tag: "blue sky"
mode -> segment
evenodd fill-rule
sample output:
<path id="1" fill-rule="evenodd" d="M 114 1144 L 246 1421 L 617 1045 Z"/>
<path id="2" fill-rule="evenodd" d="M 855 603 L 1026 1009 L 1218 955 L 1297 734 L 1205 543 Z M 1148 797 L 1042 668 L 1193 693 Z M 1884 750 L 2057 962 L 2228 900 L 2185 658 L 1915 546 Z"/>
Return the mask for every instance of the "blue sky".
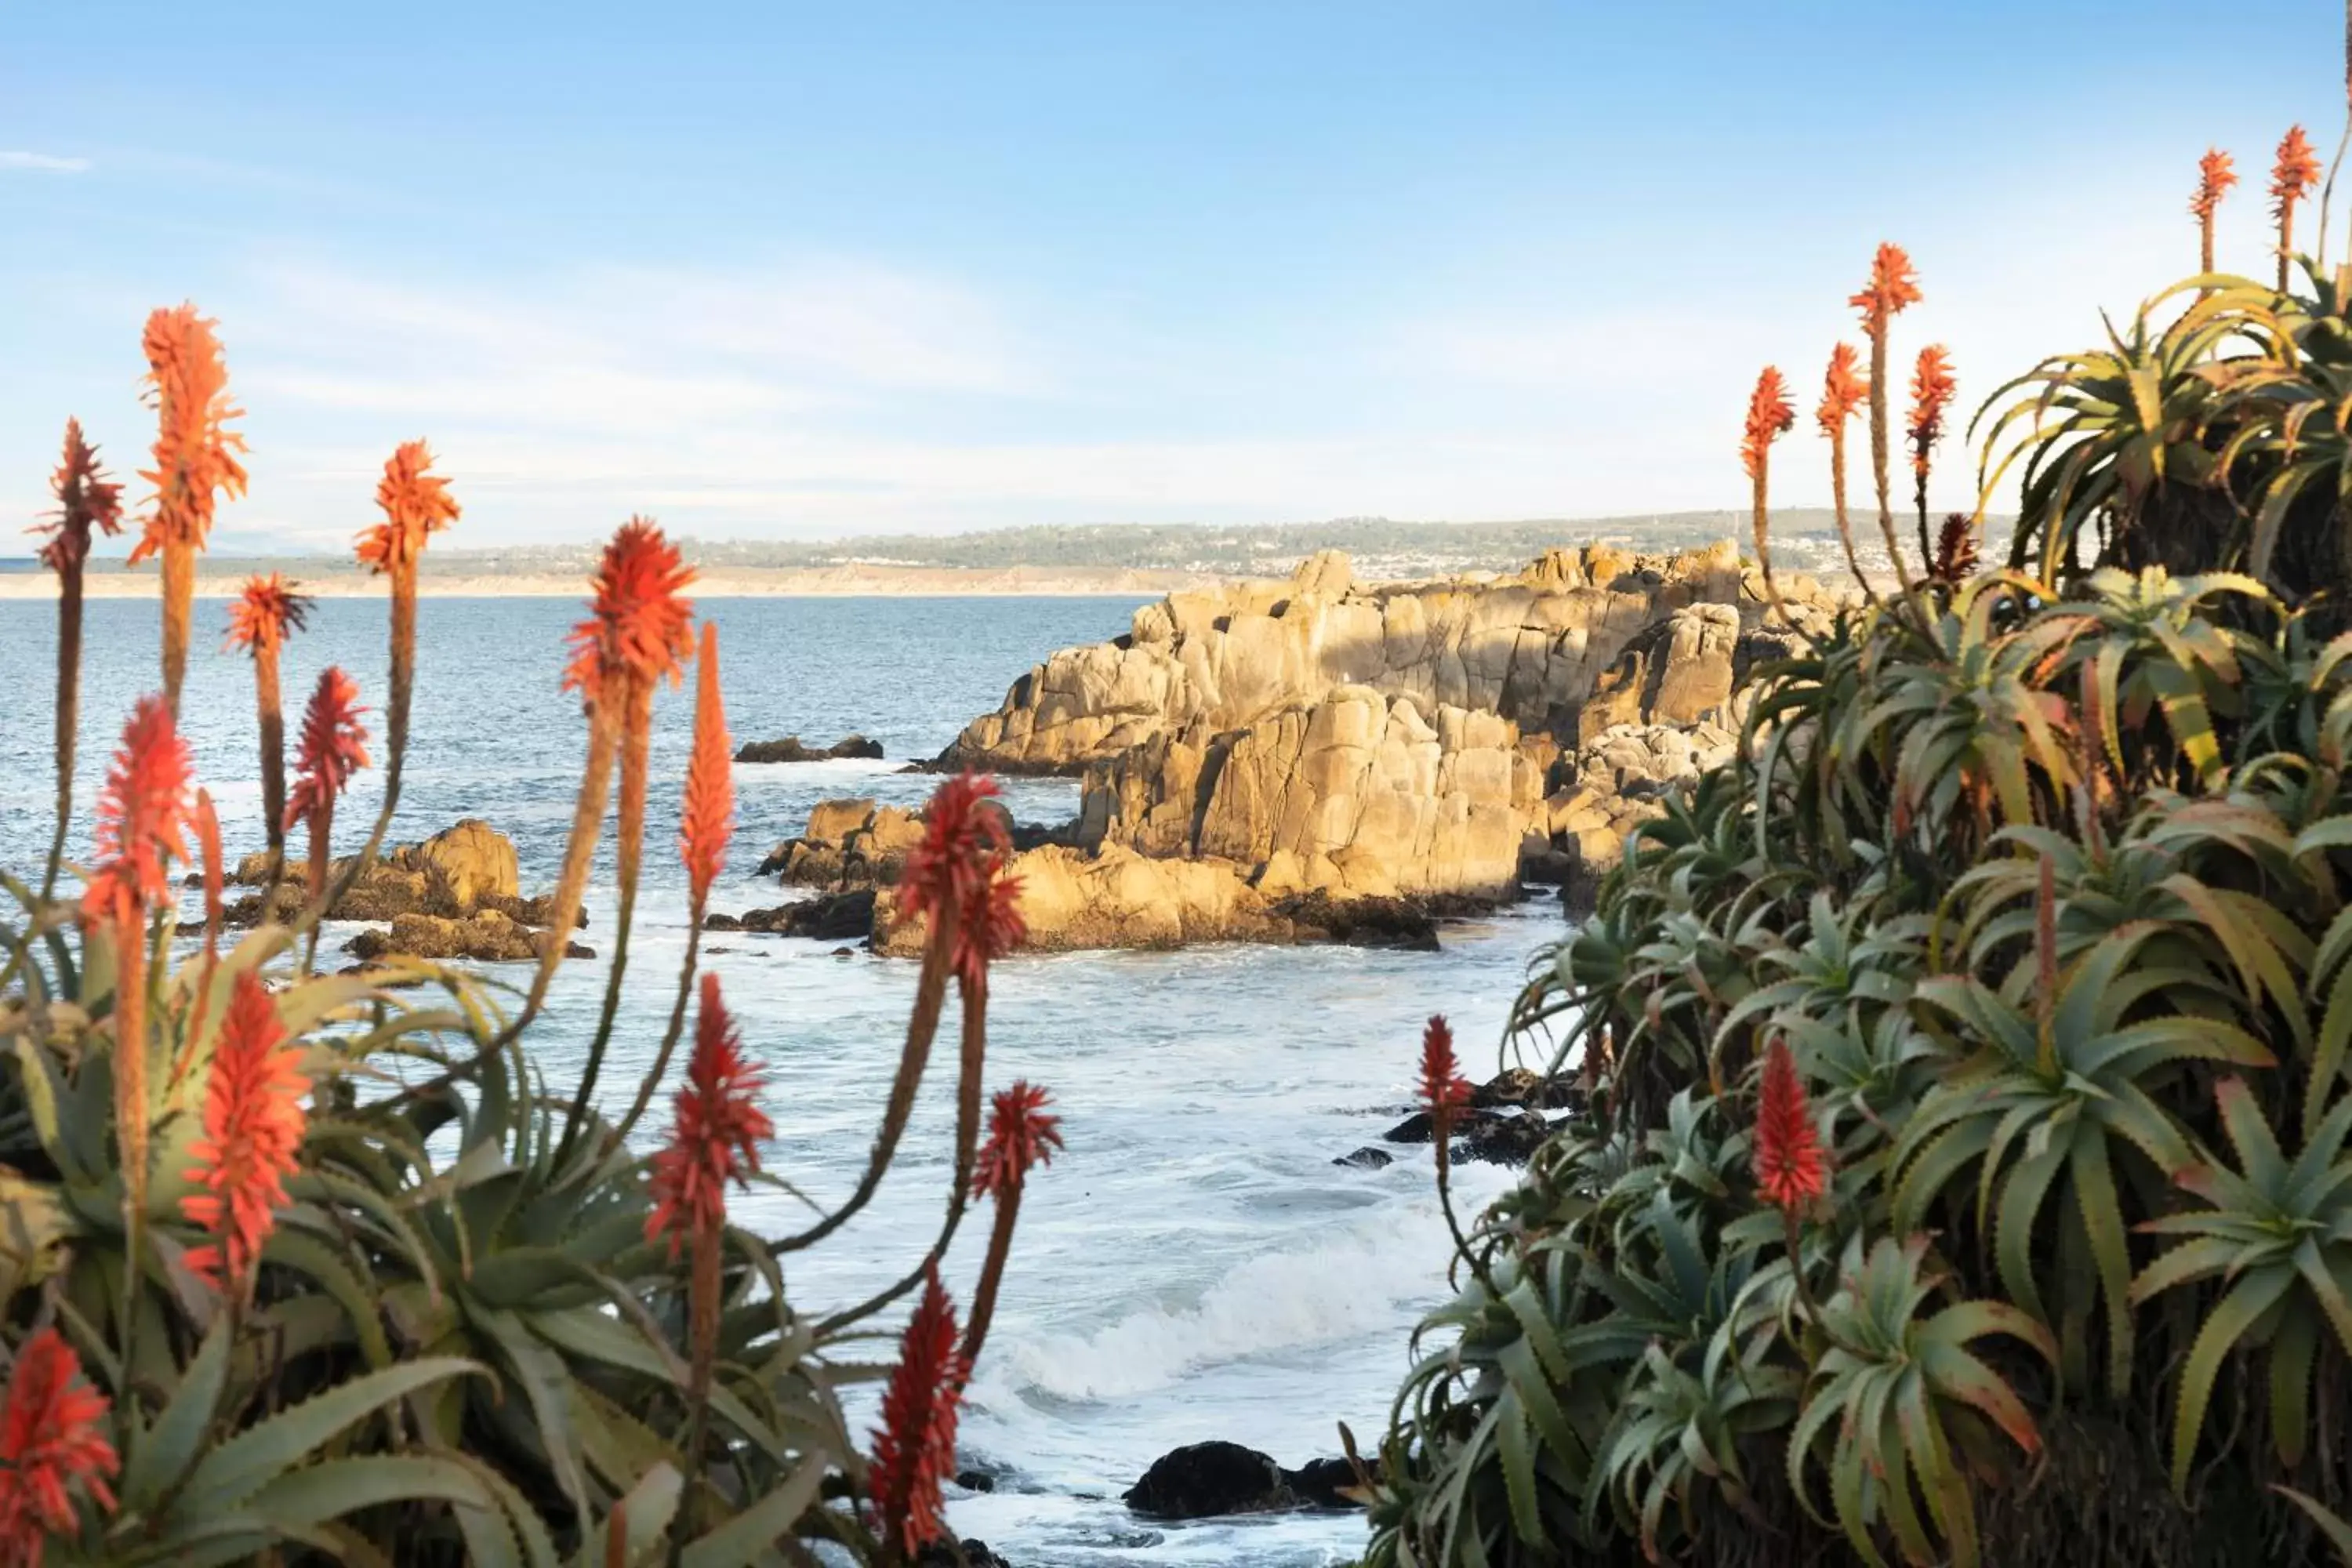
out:
<path id="1" fill-rule="evenodd" d="M 188 297 L 219 318 L 252 447 L 252 495 L 223 511 L 222 543 L 336 547 L 369 518 L 374 472 L 400 439 L 430 438 L 466 505 L 467 543 L 593 538 L 635 510 L 703 537 L 814 536 L 1040 522 L 1579 516 L 1745 504 L 1735 443 L 1757 367 L 1779 363 L 1808 407 L 1876 241 L 1910 247 L 1927 300 L 1898 322 L 1897 356 L 1948 342 L 1966 403 L 2194 268 L 2185 201 L 2208 142 L 2233 150 L 2248 180 L 2224 209 L 2224 260 L 2264 268 L 2263 170 L 2291 120 L 2332 150 L 2344 104 L 2336 7 L 2307 0 L 2265 5 L 2263 70 L 2216 67 L 2210 6 L 2182 4 L 82 4 L 15 8 L 0 72 L 0 516 L 31 519 L 68 413 L 127 470 L 150 436 L 136 394 L 144 311 Z M 1826 500 L 1825 449 L 1807 422 L 1776 450 L 1776 497 L 1791 505 Z M 1972 499 L 1955 447 L 1938 504 Z"/>

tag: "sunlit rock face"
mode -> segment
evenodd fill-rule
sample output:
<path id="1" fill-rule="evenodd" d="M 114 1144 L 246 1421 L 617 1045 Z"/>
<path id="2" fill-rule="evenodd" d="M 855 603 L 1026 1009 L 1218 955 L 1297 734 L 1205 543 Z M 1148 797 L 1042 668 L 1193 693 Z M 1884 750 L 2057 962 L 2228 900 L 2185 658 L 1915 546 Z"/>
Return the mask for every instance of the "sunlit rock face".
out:
<path id="1" fill-rule="evenodd" d="M 1550 552 L 1515 575 L 1359 584 L 1343 552 L 1313 555 L 1289 577 L 1176 594 L 1138 611 L 1126 637 L 1057 652 L 1016 681 L 997 710 L 974 720 L 939 760 L 943 766 L 1083 777 L 1081 816 L 1069 837 L 1079 851 L 1131 851 L 1149 859 L 1213 861 L 1269 899 L 1317 890 L 1349 899 L 1430 894 L 1503 895 L 1517 889 L 1525 856 L 1588 868 L 1612 860 L 1612 841 L 1656 810 L 1655 793 L 1727 752 L 1738 727 L 1738 689 L 1755 662 L 1783 651 L 1796 628 L 1825 629 L 1843 602 L 1808 577 L 1784 574 L 1778 584 L 1788 619 L 1768 607 L 1761 582 L 1727 542 L 1668 557 L 1635 556 L 1601 544 Z"/>

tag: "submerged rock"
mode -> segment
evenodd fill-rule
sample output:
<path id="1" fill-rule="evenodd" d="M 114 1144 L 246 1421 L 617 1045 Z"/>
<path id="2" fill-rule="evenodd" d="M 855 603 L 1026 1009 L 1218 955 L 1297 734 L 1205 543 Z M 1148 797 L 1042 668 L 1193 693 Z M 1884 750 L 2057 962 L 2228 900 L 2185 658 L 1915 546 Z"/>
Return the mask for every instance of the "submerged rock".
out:
<path id="1" fill-rule="evenodd" d="M 1132 1510 L 1152 1518 L 1175 1521 L 1313 1508 L 1339 1509 L 1362 1507 L 1361 1502 L 1344 1494 L 1360 1484 L 1353 1467 L 1344 1458 L 1316 1459 L 1297 1470 L 1286 1470 L 1269 1456 L 1239 1444 L 1220 1440 L 1185 1446 L 1160 1458 L 1122 1498 Z"/>
<path id="2" fill-rule="evenodd" d="M 1160 1520 L 1187 1520 L 1233 1514 L 1273 1511 L 1298 1507 L 1299 1500 L 1286 1481 L 1281 1467 L 1269 1456 L 1238 1444 L 1220 1440 L 1190 1445 L 1174 1450 L 1156 1460 L 1122 1499 L 1133 1511 Z"/>
<path id="3" fill-rule="evenodd" d="M 871 888 L 822 895 L 768 909 L 750 910 L 725 929 L 834 941 L 871 936 L 877 896 Z M 705 929 L 719 929 L 711 926 L 708 918 Z"/>
<path id="4" fill-rule="evenodd" d="M 735 754 L 734 761 L 740 763 L 792 763 L 830 760 L 857 759 L 878 760 L 885 754 L 880 744 L 860 734 L 852 734 L 830 747 L 821 749 L 809 747 L 795 734 L 773 741 L 747 742 Z"/>
<path id="5" fill-rule="evenodd" d="M 1363 1146 L 1348 1154 L 1335 1158 L 1331 1163 L 1335 1165 L 1367 1170 L 1383 1169 L 1393 1163 L 1393 1157 L 1384 1151 L 1371 1146 Z"/>

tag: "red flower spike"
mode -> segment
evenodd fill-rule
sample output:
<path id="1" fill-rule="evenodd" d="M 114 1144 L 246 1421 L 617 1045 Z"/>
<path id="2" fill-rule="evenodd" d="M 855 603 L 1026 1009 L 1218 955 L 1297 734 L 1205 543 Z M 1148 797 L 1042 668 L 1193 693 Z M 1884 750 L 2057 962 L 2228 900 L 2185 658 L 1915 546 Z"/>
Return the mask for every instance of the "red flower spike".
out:
<path id="1" fill-rule="evenodd" d="M 2232 155 L 2216 149 L 2210 149 L 2200 161 L 2200 182 L 2189 208 L 2190 215 L 2203 220 L 2211 217 L 2227 191 L 2238 183 L 2239 177 L 2234 172 Z"/>
<path id="2" fill-rule="evenodd" d="M 1423 1035 L 1419 1095 L 1423 1104 L 1439 1127 L 1439 1142 L 1444 1143 L 1444 1130 L 1457 1113 L 1470 1105 L 1474 1089 L 1458 1071 L 1451 1029 L 1445 1018 L 1441 1015 L 1429 1018 Z"/>
<path id="3" fill-rule="evenodd" d="M 126 727 L 98 805 L 96 864 L 89 878 L 82 903 L 85 918 L 135 929 L 143 922 L 144 910 L 171 900 L 170 863 L 188 858 L 183 831 L 188 814 L 192 763 L 186 742 L 178 735 L 170 710 L 161 696 L 142 698 Z"/>
<path id="4" fill-rule="evenodd" d="M 1876 250 L 1868 283 L 1864 289 L 1850 298 L 1849 304 L 1862 312 L 1864 330 L 1874 337 L 1883 333 L 1891 317 L 1923 298 L 1916 279 L 1912 262 L 1902 247 L 1883 242 Z"/>
<path id="5" fill-rule="evenodd" d="M 1000 794 L 994 779 L 967 772 L 942 784 L 925 810 L 925 837 L 908 853 L 899 885 L 899 908 L 909 917 L 954 910 L 959 919 L 950 964 L 956 973 L 973 984 L 983 984 L 987 964 L 1025 939 L 1025 927 L 1016 909 L 1019 879 L 1000 876 L 1012 853 L 1002 808 L 987 804 Z"/>
<path id="6" fill-rule="evenodd" d="M 1756 479 L 1766 464 L 1770 442 L 1791 428 L 1796 416 L 1787 398 L 1783 378 L 1776 367 L 1767 366 L 1760 374 L 1751 396 L 1741 447 L 1743 465 L 1749 479 Z"/>
<path id="7" fill-rule="evenodd" d="M 648 688 L 664 677 L 676 685 L 682 677 L 682 660 L 692 654 L 691 603 L 680 595 L 696 574 L 653 521 L 637 516 L 623 526 L 609 542 L 593 582 L 592 618 L 576 625 L 571 639 L 572 654 L 562 688 L 580 690 L 587 702 L 598 702 L 607 683 L 634 682 Z"/>
<path id="8" fill-rule="evenodd" d="M 980 1152 L 973 1186 L 975 1196 L 999 1195 L 1019 1191 L 1030 1167 L 1050 1163 L 1053 1151 L 1063 1147 L 1058 1117 L 1044 1113 L 1051 1097 L 1044 1088 L 1018 1080 L 1009 1089 L 993 1095 L 988 1136 Z"/>
<path id="9" fill-rule="evenodd" d="M 1914 474 L 1924 479 L 1929 470 L 1931 448 L 1942 438 L 1944 416 L 1958 389 L 1947 349 L 1938 343 L 1920 350 L 1911 384 L 1912 410 L 1906 434 L 1913 449 Z"/>
<path id="10" fill-rule="evenodd" d="M 247 650 L 257 658 L 281 650 L 288 632 L 303 629 L 313 601 L 296 591 L 298 585 L 278 573 L 252 575 L 229 608 L 229 628 L 224 646 Z"/>
<path id="11" fill-rule="evenodd" d="M 1815 416 L 1822 435 L 1833 437 L 1867 401 L 1869 390 L 1867 378 L 1858 373 L 1856 351 L 1849 344 L 1840 342 L 1834 348 L 1825 374 L 1823 396 Z"/>
<path id="12" fill-rule="evenodd" d="M 442 531 L 459 519 L 460 508 L 447 491 L 448 479 L 427 472 L 434 459 L 424 440 L 403 443 L 387 462 L 375 499 L 386 520 L 362 531 L 356 542 L 356 558 L 379 575 L 414 569 L 432 532 Z"/>
<path id="13" fill-rule="evenodd" d="M 246 450 L 243 437 L 226 430 L 227 422 L 243 416 L 229 401 L 226 366 L 213 321 L 199 316 L 194 304 L 153 310 L 145 326 L 142 345 L 149 364 L 148 398 L 159 411 L 159 435 L 153 450 L 156 468 L 140 475 L 156 487 L 152 511 L 145 521 L 143 536 L 128 559 L 133 566 L 170 544 L 204 547 L 220 490 L 241 497 L 248 476 L 234 454 Z"/>
<path id="14" fill-rule="evenodd" d="M 1769 1202 L 1788 1212 L 1818 1200 L 1826 1193 L 1826 1165 L 1801 1078 L 1785 1038 L 1775 1036 L 1765 1056 L 1759 1109 L 1754 1139 L 1754 1168 L 1759 1193 Z"/>
<path id="15" fill-rule="evenodd" d="M 717 628 L 707 620 L 703 626 L 699 655 L 692 750 L 682 796 L 681 854 L 689 879 L 691 900 L 699 909 L 724 864 L 735 817 L 730 745 L 721 696 Z"/>
<path id="16" fill-rule="evenodd" d="M 902 1337 L 900 1358 L 887 1388 L 882 1407 L 883 1425 L 873 1432 L 872 1490 L 882 1530 L 909 1561 L 941 1533 L 942 1483 L 955 1469 L 954 1442 L 961 1390 L 971 1370 L 957 1352 L 956 1315 L 932 1263 L 923 1296 Z"/>
<path id="17" fill-rule="evenodd" d="M 211 1068 L 204 1114 L 204 1135 L 190 1149 L 198 1163 L 186 1176 L 206 1191 L 182 1199 L 183 1215 L 215 1239 L 185 1254 L 190 1269 L 220 1288 L 245 1289 L 287 1196 L 283 1179 L 296 1170 L 306 1123 L 300 1097 L 311 1087 L 297 1069 L 302 1050 L 287 1036 L 268 991 L 251 971 L 236 974 Z"/>
<path id="18" fill-rule="evenodd" d="M 357 705 L 358 687 L 339 668 L 331 666 L 322 671 L 305 713 L 298 763 L 299 776 L 288 800 L 286 821 L 289 827 L 318 815 L 331 816 L 332 806 L 354 773 L 369 764 L 364 744 L 368 733 L 357 720 L 366 710 Z"/>
<path id="19" fill-rule="evenodd" d="M 51 570 L 63 574 L 88 559 L 94 530 L 113 536 L 121 528 L 121 484 L 106 481 L 97 460 L 97 449 L 87 442 L 77 419 L 68 419 L 61 461 L 52 479 L 52 489 L 60 509 L 31 531 L 50 537 L 38 554 Z"/>
<path id="20" fill-rule="evenodd" d="M 706 971 L 701 977 L 697 1034 L 685 1086 L 677 1092 L 671 1140 L 651 1158 L 650 1191 L 655 1205 L 645 1228 L 648 1242 L 668 1235 L 673 1258 L 688 1236 L 721 1226 L 725 1215 L 725 1185 L 730 1180 L 744 1185 L 761 1168 L 759 1144 L 773 1136 L 773 1124 L 755 1101 L 762 1082 L 760 1070 L 743 1058 L 739 1033 L 722 1001 L 718 975 Z"/>
<path id="21" fill-rule="evenodd" d="M 54 1328 L 36 1331 L 18 1348 L 0 1416 L 0 1568 L 40 1568 L 47 1535 L 74 1533 L 79 1526 L 73 1493 L 79 1489 L 110 1513 L 117 1504 L 107 1479 L 119 1472 L 119 1458 L 103 1428 L 110 1401 L 84 1380 L 77 1353 Z"/>

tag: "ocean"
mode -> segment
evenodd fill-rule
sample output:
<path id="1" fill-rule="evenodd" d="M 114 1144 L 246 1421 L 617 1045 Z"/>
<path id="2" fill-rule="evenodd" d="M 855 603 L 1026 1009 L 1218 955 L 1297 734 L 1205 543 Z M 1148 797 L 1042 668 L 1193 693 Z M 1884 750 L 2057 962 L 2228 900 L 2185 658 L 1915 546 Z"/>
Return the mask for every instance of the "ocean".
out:
<path id="1" fill-rule="evenodd" d="M 1158 1455 L 1213 1437 L 1263 1449 L 1288 1467 L 1337 1454 L 1342 1419 L 1369 1448 L 1384 1430 L 1417 1319 L 1444 1300 L 1447 1249 L 1426 1147 L 1391 1146 L 1396 1163 L 1377 1172 L 1334 1165 L 1407 1111 L 1423 1019 L 1448 1014 L 1473 1076 L 1485 1078 L 1528 956 L 1562 928 L 1548 900 L 1444 933 L 1439 954 L 1239 946 L 1009 958 L 992 980 L 990 1088 L 1024 1077 L 1052 1089 L 1068 1146 L 1030 1181 L 1002 1300 L 961 1430 L 961 1460 L 998 1478 L 992 1493 L 950 1492 L 950 1524 L 1021 1565 L 1237 1564 L 1273 1568 L 1352 1562 L 1365 1542 L 1360 1514 L 1300 1514 L 1171 1525 L 1133 1517 L 1118 1500 Z M 697 606 L 719 626 L 729 723 L 739 742 L 794 733 L 820 746 L 858 731 L 882 742 L 887 760 L 738 767 L 739 827 L 712 908 L 732 914 L 784 900 L 750 869 L 823 798 L 857 795 L 918 806 L 938 781 L 894 770 L 937 752 L 1052 648 L 1123 633 L 1133 598 L 708 599 Z M 527 894 L 552 884 L 585 748 L 577 701 L 558 692 L 572 600 L 424 600 L 414 731 L 395 843 L 479 816 L 516 840 Z M 712 933 L 704 950 L 769 1080 L 770 1168 L 822 1205 L 845 1194 L 862 1169 L 904 1031 L 915 966 L 803 939 Z M 804 1310 L 842 1306 L 898 1276 L 934 1236 L 950 1165 L 952 1052 L 935 1061 L 900 1156 L 872 1206 L 829 1243 L 789 1259 L 788 1291 Z M 656 700 L 646 879 L 606 1086 L 633 1091 L 666 1023 L 685 939 L 685 889 L 672 828 L 691 734 L 691 688 Z M 37 871 L 52 827 L 53 605 L 0 601 L 0 866 Z M 182 718 L 232 859 L 263 845 L 248 661 L 218 648 L 227 605 L 201 600 Z M 110 599 L 87 605 L 76 855 L 89 850 L 89 807 L 132 700 L 159 686 L 155 605 Z M 380 601 L 320 601 L 284 658 L 289 731 L 322 665 L 342 665 L 373 710 L 385 689 L 384 610 Z M 568 963 L 530 1046 L 552 1083 L 570 1082 L 604 986 L 603 960 Z M 1006 780 L 1005 795 L 1022 821 L 1058 822 L 1076 806 L 1072 781 Z M 772 1234 L 805 1222 L 795 1201 L 764 1189 L 735 1204 L 740 1222 Z M 339 849 L 353 848 L 381 798 L 371 769 L 339 810 Z M 988 1231 L 982 1217 L 963 1226 L 947 1272 L 950 1291 L 966 1299 Z M 614 902 L 608 832 L 582 939 L 602 951 Z M 1474 1208 L 1503 1192 L 1510 1173 L 1475 1164 L 1455 1173 L 1457 1201 Z M 873 1394 L 859 1389 L 852 1413 L 870 1426 Z M 323 963 L 350 933 L 330 927 Z"/>

